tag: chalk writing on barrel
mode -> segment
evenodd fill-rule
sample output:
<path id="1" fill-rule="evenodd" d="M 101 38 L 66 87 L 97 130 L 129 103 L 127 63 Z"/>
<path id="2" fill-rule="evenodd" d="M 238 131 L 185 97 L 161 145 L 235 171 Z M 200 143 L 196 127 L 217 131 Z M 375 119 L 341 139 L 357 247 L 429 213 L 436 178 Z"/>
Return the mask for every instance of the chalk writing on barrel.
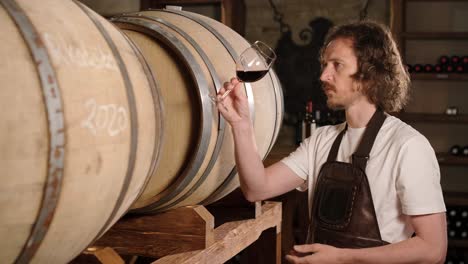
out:
<path id="1" fill-rule="evenodd" d="M 82 121 L 81 126 L 88 129 L 93 135 L 97 135 L 102 132 L 106 133 L 110 136 L 115 136 L 119 134 L 127 128 L 128 119 L 127 110 L 123 106 L 119 106 L 115 104 L 98 104 L 94 98 L 90 98 L 84 104 L 88 112 L 87 118 Z"/>

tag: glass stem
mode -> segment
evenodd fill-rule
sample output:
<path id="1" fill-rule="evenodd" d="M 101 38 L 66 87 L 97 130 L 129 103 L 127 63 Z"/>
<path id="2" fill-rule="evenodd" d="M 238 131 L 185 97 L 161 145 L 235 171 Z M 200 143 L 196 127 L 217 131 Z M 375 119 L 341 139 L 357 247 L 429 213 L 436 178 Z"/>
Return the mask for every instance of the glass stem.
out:
<path id="1" fill-rule="evenodd" d="M 226 91 L 221 97 L 220 99 L 221 101 L 225 99 L 232 91 L 233 89 Z"/>

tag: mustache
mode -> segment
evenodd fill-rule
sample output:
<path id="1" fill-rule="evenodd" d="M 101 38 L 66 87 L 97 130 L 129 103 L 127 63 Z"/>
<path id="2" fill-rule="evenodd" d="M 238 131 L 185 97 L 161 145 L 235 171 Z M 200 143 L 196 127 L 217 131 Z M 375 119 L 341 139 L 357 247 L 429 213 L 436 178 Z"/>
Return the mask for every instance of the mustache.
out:
<path id="1" fill-rule="evenodd" d="M 335 90 L 335 86 L 331 84 L 323 82 L 321 88 L 322 86 L 322 89 L 323 91 L 330 90 L 334 91 Z"/>

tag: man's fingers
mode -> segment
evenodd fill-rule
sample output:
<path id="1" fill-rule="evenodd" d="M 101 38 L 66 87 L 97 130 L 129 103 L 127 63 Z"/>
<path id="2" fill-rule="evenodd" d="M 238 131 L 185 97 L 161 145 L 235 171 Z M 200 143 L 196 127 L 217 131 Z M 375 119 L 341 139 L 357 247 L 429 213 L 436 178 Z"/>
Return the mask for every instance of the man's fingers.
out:
<path id="1" fill-rule="evenodd" d="M 230 82 L 235 86 L 236 85 L 240 82 L 238 78 L 236 77 L 232 77 L 234 78 L 231 78 Z"/>
<path id="2" fill-rule="evenodd" d="M 295 245 L 294 248 L 295 251 L 303 253 L 312 253 L 318 251 L 320 247 L 320 244 L 305 244 L 303 245 Z"/>
<path id="3" fill-rule="evenodd" d="M 286 255 L 285 257 L 288 262 L 290 263 L 297 264 L 306 263 L 304 259 L 291 255 Z"/>
<path id="4" fill-rule="evenodd" d="M 220 89 L 217 94 L 218 97 L 226 92 L 227 91 L 224 87 Z"/>
<path id="5" fill-rule="evenodd" d="M 224 115 L 227 115 L 229 112 L 228 108 L 226 106 L 222 100 L 218 102 L 217 103 L 217 107 L 220 112 Z M 218 96 L 218 100 L 220 97 L 222 96 Z"/>
<path id="6" fill-rule="evenodd" d="M 227 90 L 230 90 L 234 88 L 234 85 L 230 82 L 226 82 L 223 84 L 223 88 Z"/>

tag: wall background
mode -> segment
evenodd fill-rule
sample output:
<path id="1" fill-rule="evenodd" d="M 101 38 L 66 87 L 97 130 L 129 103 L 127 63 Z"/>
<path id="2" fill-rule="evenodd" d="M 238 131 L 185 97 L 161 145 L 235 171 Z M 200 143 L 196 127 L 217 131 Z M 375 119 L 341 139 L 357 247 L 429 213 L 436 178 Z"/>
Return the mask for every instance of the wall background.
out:
<path id="1" fill-rule="evenodd" d="M 358 19 L 360 10 L 362 9 L 367 1 L 363 0 L 272 0 L 277 7 L 278 11 L 284 15 L 283 19 L 285 23 L 291 26 L 293 33 L 293 38 L 299 45 L 301 42 L 298 35 L 301 30 L 308 27 L 309 22 L 317 17 L 325 17 L 331 20 L 336 24 L 339 24 Z M 273 46 L 280 37 L 279 25 L 273 19 L 274 13 L 269 3 L 269 0 L 245 0 L 246 10 L 246 28 L 245 37 L 250 41 L 261 40 Z M 390 5 L 388 0 L 370 0 L 368 7 L 368 18 L 387 24 L 389 23 Z"/>

